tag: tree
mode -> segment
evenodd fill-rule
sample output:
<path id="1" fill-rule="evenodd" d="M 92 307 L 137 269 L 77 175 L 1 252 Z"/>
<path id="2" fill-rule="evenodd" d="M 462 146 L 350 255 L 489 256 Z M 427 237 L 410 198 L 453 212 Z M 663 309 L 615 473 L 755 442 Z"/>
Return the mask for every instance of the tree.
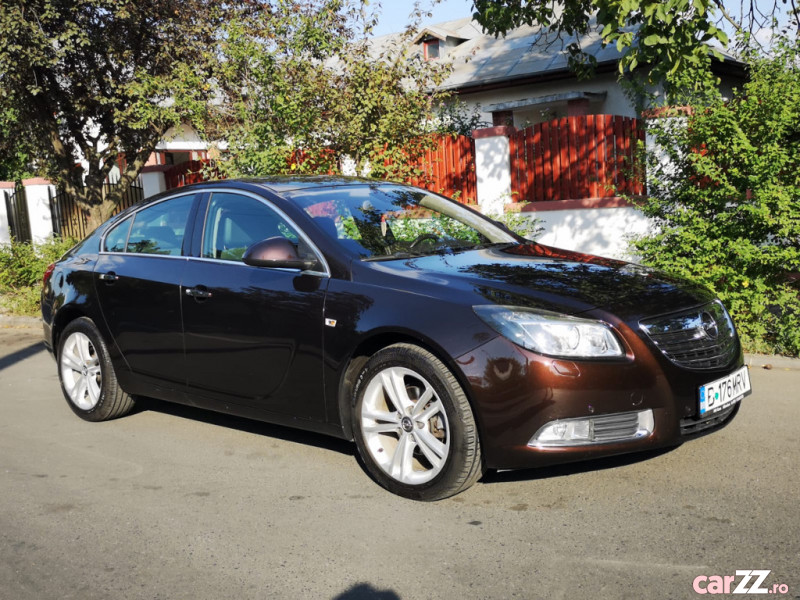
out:
<path id="1" fill-rule="evenodd" d="M 81 207 L 89 213 L 90 226 L 97 226 L 109 216 L 121 199 L 125 188 L 135 180 L 154 147 L 170 128 L 187 121 L 201 121 L 209 94 L 208 74 L 215 59 L 216 30 L 224 20 L 224 10 L 213 0 L 11 0 L 0 3 L 0 113 L 4 118 L 0 148 L 6 158 L 21 148 L 15 140 L 24 140 L 34 159 L 34 167 L 74 196 Z M 120 153 L 124 154 L 119 184 L 105 194 L 103 186 Z M 82 159 L 87 163 L 86 170 L 76 166 Z"/>
<path id="2" fill-rule="evenodd" d="M 410 25 L 407 32 L 386 47 L 376 48 L 367 35 L 374 24 L 374 15 L 367 13 L 364 2 L 341 0 L 305 0 L 290 9 L 290 0 L 279 0 L 273 10 L 254 11 L 227 25 L 222 48 L 221 98 L 217 136 L 229 141 L 229 151 L 218 167 L 229 175 L 252 175 L 289 172 L 312 173 L 342 172 L 348 160 L 358 172 L 368 167 L 372 176 L 402 178 L 411 171 L 414 160 L 430 141 L 429 134 L 437 110 L 448 94 L 436 90 L 449 68 L 438 61 L 426 62 L 409 50 L 409 41 L 417 22 Z"/>
<path id="3" fill-rule="evenodd" d="M 800 354 L 800 286 L 795 278 L 800 271 L 800 59 L 800 43 L 785 39 L 775 45 L 773 55 L 751 50 L 745 57 L 749 65 L 750 79 L 728 102 L 718 95 L 691 110 L 654 120 L 648 132 L 661 150 L 650 154 L 648 162 L 648 199 L 641 209 L 656 222 L 657 232 L 638 240 L 634 245 L 646 263 L 699 282 L 713 290 L 729 308 L 747 349 L 796 355 Z"/>
<path id="4" fill-rule="evenodd" d="M 724 28 L 733 29 L 746 46 L 757 41 L 756 33 L 775 26 L 774 19 L 779 19 L 785 29 L 797 31 L 800 27 L 800 15 L 794 0 L 751 1 L 739 3 L 741 14 L 734 14 L 726 8 L 724 0 L 474 0 L 475 19 L 491 33 L 502 36 L 517 26 L 537 24 L 549 29 L 557 35 L 583 35 L 597 26 L 604 44 L 615 44 L 623 55 L 619 66 L 620 72 L 633 71 L 638 65 L 647 65 L 649 80 L 653 82 L 667 81 L 678 72 L 689 69 L 697 76 L 697 85 L 704 86 L 704 79 L 712 78 L 710 68 L 712 57 L 722 58 L 713 45 L 728 46 L 728 38 Z M 567 44 L 571 66 L 581 74 L 594 67 L 594 58 L 584 54 L 578 41 Z"/>
<path id="5" fill-rule="evenodd" d="M 13 108 L 0 108 L 0 181 L 10 181 L 15 182 L 33 175 L 30 169 L 30 146 L 25 139 L 14 138 L 10 134 L 18 121 L 17 111 Z"/>

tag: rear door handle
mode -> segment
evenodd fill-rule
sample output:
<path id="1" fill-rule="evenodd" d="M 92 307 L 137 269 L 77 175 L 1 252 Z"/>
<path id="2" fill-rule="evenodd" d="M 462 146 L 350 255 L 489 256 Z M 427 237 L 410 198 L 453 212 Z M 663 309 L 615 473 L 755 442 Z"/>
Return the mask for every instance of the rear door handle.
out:
<path id="1" fill-rule="evenodd" d="M 203 286 L 197 286 L 197 287 L 185 289 L 185 294 L 192 297 L 196 299 L 206 299 L 211 297 L 212 293 Z"/>
<path id="2" fill-rule="evenodd" d="M 119 278 L 120 277 L 115 274 L 115 272 L 111 271 L 112 272 L 102 273 L 98 276 L 100 280 L 108 282 L 113 282 L 118 280 Z"/>

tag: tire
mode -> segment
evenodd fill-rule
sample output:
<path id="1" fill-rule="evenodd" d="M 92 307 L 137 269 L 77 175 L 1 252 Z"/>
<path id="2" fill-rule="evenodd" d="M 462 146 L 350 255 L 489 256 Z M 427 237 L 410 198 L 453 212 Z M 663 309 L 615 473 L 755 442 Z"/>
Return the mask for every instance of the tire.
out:
<path id="1" fill-rule="evenodd" d="M 479 436 L 469 401 L 455 377 L 445 365 L 431 353 L 415 345 L 402 343 L 390 346 L 376 353 L 365 364 L 356 382 L 353 400 L 353 431 L 359 453 L 367 470 L 374 480 L 390 492 L 413 500 L 434 501 L 453 496 L 474 484 L 483 473 Z"/>
<path id="2" fill-rule="evenodd" d="M 134 405 L 134 399 L 120 388 L 105 344 L 97 328 L 91 319 L 83 317 L 69 323 L 61 334 L 57 356 L 59 377 L 64 395 L 70 408 L 81 418 L 93 422 L 105 421 L 123 416 L 131 411 Z"/>

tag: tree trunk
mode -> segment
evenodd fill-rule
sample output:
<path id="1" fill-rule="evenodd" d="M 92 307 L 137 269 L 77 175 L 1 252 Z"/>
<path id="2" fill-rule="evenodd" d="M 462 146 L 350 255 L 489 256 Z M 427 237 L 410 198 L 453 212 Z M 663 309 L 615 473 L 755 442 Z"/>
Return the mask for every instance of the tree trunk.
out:
<path id="1" fill-rule="evenodd" d="M 77 198 L 79 206 L 87 212 L 87 231 L 93 231 L 101 225 L 109 218 L 113 215 L 125 191 L 121 185 L 103 186 L 83 187 L 81 197 Z"/>
<path id="2" fill-rule="evenodd" d="M 88 207 L 87 231 L 93 231 L 105 222 L 114 212 L 116 208 L 116 203 L 113 201 L 106 200 L 100 204 Z"/>

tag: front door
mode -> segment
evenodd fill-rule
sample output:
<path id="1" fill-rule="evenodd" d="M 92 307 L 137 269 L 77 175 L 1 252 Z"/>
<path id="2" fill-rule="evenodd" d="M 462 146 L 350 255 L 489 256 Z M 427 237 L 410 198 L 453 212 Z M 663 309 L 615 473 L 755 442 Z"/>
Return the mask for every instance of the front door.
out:
<path id="1" fill-rule="evenodd" d="M 210 198 L 203 229 L 201 256 L 189 260 L 183 278 L 182 300 L 188 381 L 191 393 L 219 401 L 245 405 L 307 419 L 324 420 L 325 412 L 321 354 L 324 296 L 328 278 L 323 274 L 247 266 L 241 260 L 247 246 L 269 237 L 282 236 L 297 244 L 301 253 L 314 253 L 293 225 L 264 201 L 255 197 L 233 192 L 214 192 Z"/>

